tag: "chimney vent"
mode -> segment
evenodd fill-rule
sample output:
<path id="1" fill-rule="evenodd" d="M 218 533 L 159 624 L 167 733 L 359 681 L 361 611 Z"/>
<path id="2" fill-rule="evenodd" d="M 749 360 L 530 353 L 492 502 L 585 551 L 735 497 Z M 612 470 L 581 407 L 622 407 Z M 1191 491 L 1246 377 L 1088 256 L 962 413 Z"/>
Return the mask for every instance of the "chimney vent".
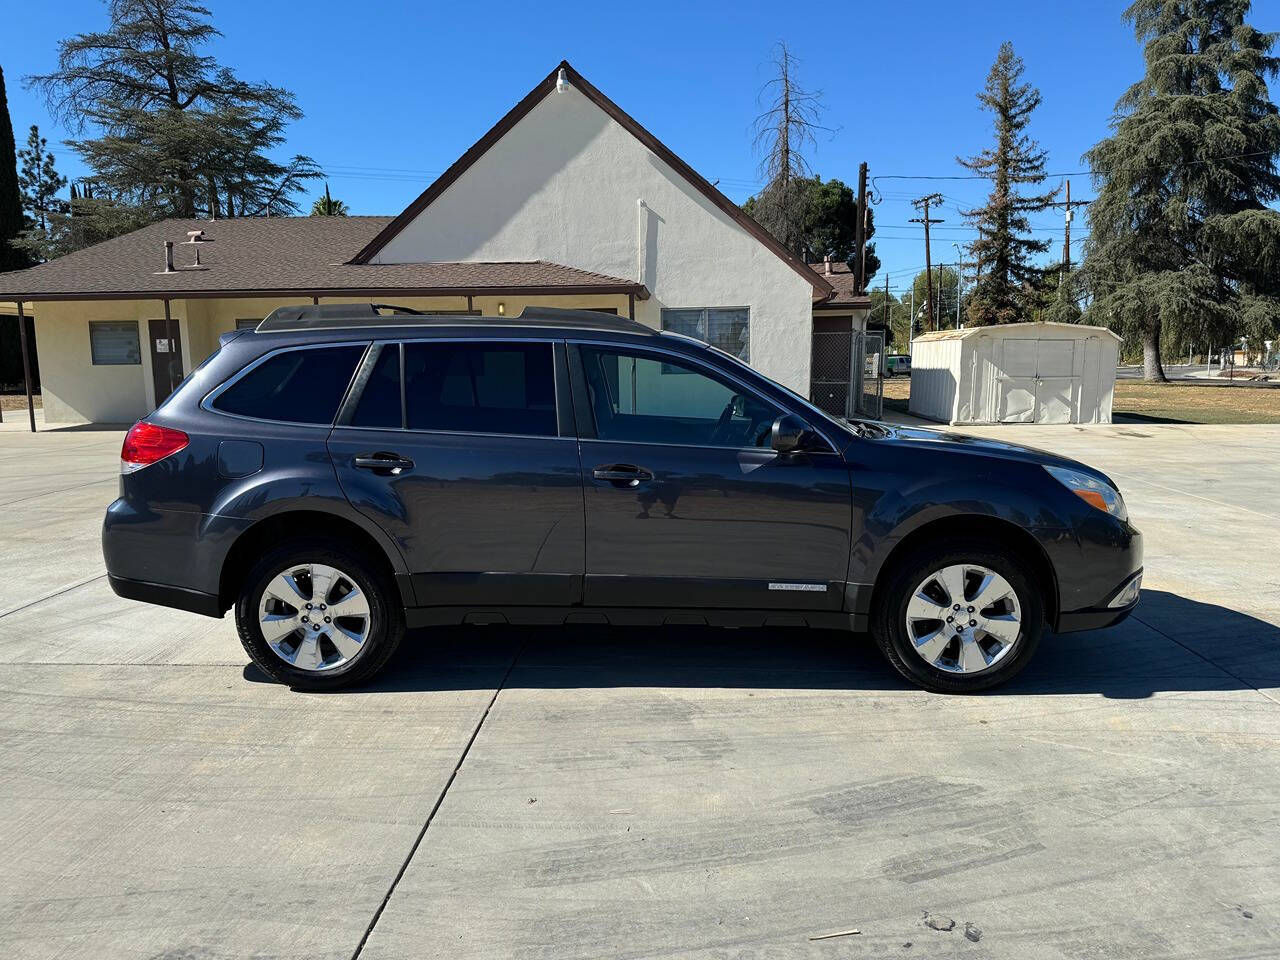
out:
<path id="1" fill-rule="evenodd" d="M 824 273 L 828 276 L 832 275 L 832 261 L 830 255 L 826 255 L 824 258 Z"/>
<path id="2" fill-rule="evenodd" d="M 199 243 L 204 241 L 204 231 L 201 229 L 187 231 L 187 243 Z"/>
<path id="3" fill-rule="evenodd" d="M 165 268 L 164 272 L 169 273 L 174 272 L 173 253 L 174 241 L 164 240 L 165 254 Z"/>

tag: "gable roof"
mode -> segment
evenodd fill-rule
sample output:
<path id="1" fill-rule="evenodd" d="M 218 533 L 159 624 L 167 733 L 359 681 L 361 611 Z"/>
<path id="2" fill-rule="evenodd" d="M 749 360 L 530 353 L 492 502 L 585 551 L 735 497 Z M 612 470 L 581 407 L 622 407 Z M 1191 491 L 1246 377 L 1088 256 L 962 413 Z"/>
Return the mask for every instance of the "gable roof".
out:
<path id="1" fill-rule="evenodd" d="M 833 293 L 832 286 L 787 249 L 767 231 L 666 146 L 584 78 L 566 60 L 562 60 L 537 86 L 500 120 L 352 258 L 351 264 L 366 264 L 398 234 L 456 181 L 482 156 L 549 94 L 554 91 L 559 73 L 563 70 L 567 81 L 668 165 L 751 235 L 768 248 L 813 286 L 815 299 L 825 299 Z"/>
<path id="2" fill-rule="evenodd" d="M 24 270 L 0 273 L 0 299 L 41 301 L 79 299 L 176 299 L 223 296 L 382 296 L 435 296 L 512 294 L 630 294 L 645 300 L 649 294 L 642 284 L 545 261 L 487 262 L 449 262 L 352 265 L 347 259 L 390 221 L 390 217 L 283 217 L 161 221 Z M 173 241 L 175 271 L 165 272 L 164 241 Z M 190 230 L 203 230 L 205 240 L 196 247 L 184 243 Z M 201 266 L 194 266 L 194 251 L 199 250 Z"/>

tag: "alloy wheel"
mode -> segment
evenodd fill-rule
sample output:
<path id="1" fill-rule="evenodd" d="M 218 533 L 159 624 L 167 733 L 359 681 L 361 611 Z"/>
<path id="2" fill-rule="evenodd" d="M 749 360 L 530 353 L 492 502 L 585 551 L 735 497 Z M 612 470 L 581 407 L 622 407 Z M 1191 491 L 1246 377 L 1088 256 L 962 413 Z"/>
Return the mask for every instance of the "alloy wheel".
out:
<path id="1" fill-rule="evenodd" d="M 1022 628 L 1021 608 L 1015 590 L 1003 576 L 984 566 L 976 564 L 952 564 L 929 574 L 913 591 L 906 607 L 905 624 L 908 638 L 916 654 L 932 666 L 946 672 L 969 675 L 989 670 L 1007 658 L 1018 642 Z"/>
<path id="2" fill-rule="evenodd" d="M 277 656 L 296 669 L 314 672 L 331 670 L 349 662 L 360 652 L 370 633 L 371 619 L 369 600 L 349 575 L 335 567 L 318 563 L 293 564 L 271 578 L 263 592 L 258 611 L 258 624 L 264 639 Z"/>

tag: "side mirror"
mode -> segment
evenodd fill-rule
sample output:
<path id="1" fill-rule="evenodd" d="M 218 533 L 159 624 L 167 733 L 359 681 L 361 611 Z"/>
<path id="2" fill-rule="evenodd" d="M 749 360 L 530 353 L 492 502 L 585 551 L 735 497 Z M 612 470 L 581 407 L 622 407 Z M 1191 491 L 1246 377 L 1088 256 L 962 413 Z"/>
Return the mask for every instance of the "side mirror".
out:
<path id="1" fill-rule="evenodd" d="M 785 414 L 776 419 L 772 426 L 771 447 L 780 454 L 790 454 L 800 449 L 803 438 L 809 429 L 808 424 L 795 415 Z"/>

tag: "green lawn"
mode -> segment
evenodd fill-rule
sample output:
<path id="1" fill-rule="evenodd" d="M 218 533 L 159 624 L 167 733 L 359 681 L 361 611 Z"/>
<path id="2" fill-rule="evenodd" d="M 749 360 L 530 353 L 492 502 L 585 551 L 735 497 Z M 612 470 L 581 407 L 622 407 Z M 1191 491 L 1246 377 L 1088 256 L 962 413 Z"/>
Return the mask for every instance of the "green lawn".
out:
<path id="1" fill-rule="evenodd" d="M 1164 384 L 1151 384 L 1140 381 L 1121 380 L 1116 383 L 1112 414 L 1117 421 L 1131 420 L 1153 422 L 1208 423 L 1280 423 L 1280 388 L 1247 387 L 1238 385 L 1214 386 L 1180 382 Z M 885 380 L 884 405 L 886 411 L 908 412 L 910 383 L 907 377 Z"/>

